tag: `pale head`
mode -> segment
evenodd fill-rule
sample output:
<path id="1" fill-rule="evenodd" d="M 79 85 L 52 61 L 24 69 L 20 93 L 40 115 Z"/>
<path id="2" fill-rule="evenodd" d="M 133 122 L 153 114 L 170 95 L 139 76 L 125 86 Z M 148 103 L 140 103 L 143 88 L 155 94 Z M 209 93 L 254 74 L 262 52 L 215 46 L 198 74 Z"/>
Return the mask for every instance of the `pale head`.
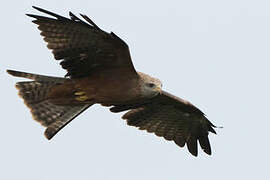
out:
<path id="1" fill-rule="evenodd" d="M 138 73 L 140 77 L 141 83 L 140 89 L 141 87 L 142 94 L 145 98 L 146 97 L 150 98 L 155 96 L 161 93 L 162 91 L 162 84 L 160 80 L 156 78 L 154 78 L 146 74 L 139 72 Z"/>

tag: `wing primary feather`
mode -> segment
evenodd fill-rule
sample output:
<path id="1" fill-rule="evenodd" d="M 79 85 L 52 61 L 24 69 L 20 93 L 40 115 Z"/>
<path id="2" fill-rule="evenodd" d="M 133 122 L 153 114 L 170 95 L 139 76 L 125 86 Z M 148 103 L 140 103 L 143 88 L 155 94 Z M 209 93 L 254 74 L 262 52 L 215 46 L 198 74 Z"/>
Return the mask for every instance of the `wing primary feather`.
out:
<path id="1" fill-rule="evenodd" d="M 100 31 L 102 31 L 89 17 L 85 15 L 81 14 L 80 14 L 87 22 L 94 26 L 94 28 L 95 28 Z"/>
<path id="2" fill-rule="evenodd" d="M 83 21 L 71 12 L 69 12 L 69 15 L 72 21 L 73 19 L 75 21 L 83 24 L 86 25 L 91 28 L 96 28 L 91 24 L 87 24 L 87 23 Z"/>
<path id="3" fill-rule="evenodd" d="M 209 131 L 213 133 L 216 134 L 216 131 L 211 127 L 213 126 L 209 126 L 208 132 Z"/>
<path id="4" fill-rule="evenodd" d="M 204 152 L 208 154 L 209 155 L 211 155 L 211 148 L 209 140 L 207 136 L 208 135 L 202 135 L 198 137 L 199 141 L 199 143 Z"/>
<path id="5" fill-rule="evenodd" d="M 187 142 L 187 146 L 189 151 L 192 155 L 197 156 L 198 155 L 197 140 L 193 137 L 189 137 L 191 138 L 188 138 Z"/>
<path id="6" fill-rule="evenodd" d="M 183 131 L 178 129 L 175 134 L 174 137 L 174 141 L 178 146 L 183 147 L 185 146 L 186 141 L 185 140 L 185 136 Z"/>
<path id="7" fill-rule="evenodd" d="M 46 10 L 36 7 L 33 7 L 36 9 L 40 11 L 50 15 L 54 17 L 55 17 L 60 20 L 69 21 L 73 20 L 80 23 L 84 25 L 86 25 L 91 28 L 96 28 L 96 24 L 95 27 L 92 23 L 91 25 L 86 23 L 86 22 L 83 21 L 71 12 L 69 12 L 69 15 L 71 19 L 69 19 L 65 17 L 61 16 Z M 31 14 L 26 14 L 27 16 L 35 18 L 39 20 L 56 20 L 54 19 L 42 16 Z M 34 20 L 33 22 L 35 23 Z M 37 22 L 36 24 L 38 24 Z"/>
<path id="8" fill-rule="evenodd" d="M 116 33 L 111 32 L 110 34 L 115 38 L 118 40 L 120 40 L 118 41 L 122 43 L 122 45 L 128 46 L 120 37 L 115 34 Z"/>
<path id="9" fill-rule="evenodd" d="M 219 128 L 213 124 L 205 117 L 206 120 L 208 125 L 208 131 L 212 132 L 212 133 L 216 134 L 216 130 L 215 132 L 214 128 Z M 222 127 L 221 126 L 221 128 L 222 128 Z"/>
<path id="10" fill-rule="evenodd" d="M 183 137 L 178 137 L 173 141 L 180 147 L 184 147 L 185 145 L 185 141 Z"/>
<path id="11" fill-rule="evenodd" d="M 50 18 L 42 16 L 31 14 L 26 14 L 27 16 L 35 18 L 40 20 L 44 20 L 53 19 L 51 18 Z M 54 20 L 55 20 L 55 19 L 54 18 Z"/>
<path id="12" fill-rule="evenodd" d="M 68 20 L 68 18 L 66 18 L 57 14 L 54 13 L 41 8 L 34 6 L 32 6 L 33 8 L 37 10 L 46 14 L 48 14 L 59 19 L 64 19 Z"/>
<path id="13" fill-rule="evenodd" d="M 78 17 L 71 12 L 69 12 L 69 15 L 71 19 L 77 21 L 75 20 L 80 21 L 81 21 Z"/>

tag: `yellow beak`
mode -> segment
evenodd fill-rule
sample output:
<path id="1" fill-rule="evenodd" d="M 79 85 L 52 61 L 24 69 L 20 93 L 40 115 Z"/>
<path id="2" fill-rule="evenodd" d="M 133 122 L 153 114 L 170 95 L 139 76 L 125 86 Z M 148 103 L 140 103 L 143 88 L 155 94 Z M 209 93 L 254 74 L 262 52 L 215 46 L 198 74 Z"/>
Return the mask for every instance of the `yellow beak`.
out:
<path id="1" fill-rule="evenodd" d="M 162 92 L 162 88 L 159 86 L 157 86 L 154 90 L 159 92 L 160 94 Z"/>

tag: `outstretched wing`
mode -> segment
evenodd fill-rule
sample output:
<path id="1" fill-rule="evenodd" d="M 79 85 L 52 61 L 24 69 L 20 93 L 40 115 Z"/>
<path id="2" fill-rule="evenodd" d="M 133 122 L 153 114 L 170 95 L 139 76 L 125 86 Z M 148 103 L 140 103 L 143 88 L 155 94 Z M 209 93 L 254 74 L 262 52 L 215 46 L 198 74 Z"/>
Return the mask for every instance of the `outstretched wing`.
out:
<path id="1" fill-rule="evenodd" d="M 122 110 L 127 110 L 127 108 L 133 109 L 125 114 L 122 118 L 127 120 L 127 124 L 132 126 L 139 127 L 140 130 L 146 130 L 149 132 L 154 132 L 157 136 L 161 136 L 168 140 L 172 140 L 178 145 L 183 148 L 186 143 L 190 153 L 195 156 L 198 154 L 197 141 L 199 141 L 199 143 L 204 152 L 211 155 L 211 149 L 208 137 L 208 132 L 216 133 L 213 127 L 215 127 L 204 115 L 201 111 L 190 103 L 180 98 L 174 96 L 164 91 L 163 93 L 154 98 L 150 102 L 140 106 L 139 105 L 129 106 L 116 106 L 110 109 L 113 112 L 118 112 Z"/>
<path id="2" fill-rule="evenodd" d="M 34 18 L 33 22 L 38 25 L 38 27 L 41 31 L 41 35 L 44 36 L 44 40 L 48 43 L 48 48 L 51 49 L 56 60 L 62 60 L 61 62 L 62 68 L 67 70 L 67 76 L 74 78 L 87 76 L 98 71 L 102 71 L 110 69 L 116 69 L 114 70 L 124 71 L 126 75 L 137 76 L 137 74 L 133 66 L 130 55 L 129 49 L 127 44 L 112 32 L 108 33 L 102 30 L 89 18 L 85 15 L 81 15 L 85 21 L 82 20 L 70 12 L 70 19 L 61 16 L 43 9 L 32 6 L 36 9 L 41 12 L 45 13 L 54 17 L 52 18 L 30 14 L 27 15 Z"/>

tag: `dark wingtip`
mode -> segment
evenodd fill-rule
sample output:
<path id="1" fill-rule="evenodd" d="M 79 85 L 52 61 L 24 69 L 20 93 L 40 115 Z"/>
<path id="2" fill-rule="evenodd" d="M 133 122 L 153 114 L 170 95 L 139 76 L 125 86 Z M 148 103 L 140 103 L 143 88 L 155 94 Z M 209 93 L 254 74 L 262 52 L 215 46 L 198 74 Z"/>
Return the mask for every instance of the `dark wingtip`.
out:
<path id="1" fill-rule="evenodd" d="M 8 70 L 5 71 L 9 74 L 12 74 L 13 70 L 6 69 Z"/>
<path id="2" fill-rule="evenodd" d="M 187 141 L 187 146 L 188 150 L 193 156 L 197 157 L 198 153 L 198 146 L 197 139 L 193 137 L 190 137 Z"/>
<path id="3" fill-rule="evenodd" d="M 13 70 L 6 70 L 7 73 L 13 76 L 19 76 L 20 72 Z"/>
<path id="4" fill-rule="evenodd" d="M 50 15 L 59 19 L 68 19 L 64 17 L 49 11 L 41 8 L 40 7 L 32 6 L 33 8 L 37 10 L 46 14 Z M 31 15 L 30 13 L 30 17 L 33 17 Z"/>
<path id="5" fill-rule="evenodd" d="M 36 6 L 33 6 L 31 7 L 37 10 L 42 9 Z"/>
<path id="6" fill-rule="evenodd" d="M 69 14 L 70 18 L 75 21 L 81 21 L 77 16 L 70 11 Z"/>
<path id="7" fill-rule="evenodd" d="M 222 129 L 224 127 L 220 126 L 216 126 L 211 123 L 209 127 L 209 131 L 215 134 L 217 134 L 215 130 L 213 129 L 216 128 Z"/>
<path id="8" fill-rule="evenodd" d="M 85 15 L 80 13 L 80 14 L 84 19 L 85 20 L 89 23 L 96 29 L 101 31 L 101 30 L 89 17 Z"/>
<path id="9" fill-rule="evenodd" d="M 211 155 L 211 146 L 207 135 L 201 135 L 203 136 L 199 136 L 198 139 L 200 145 L 202 149 L 206 154 Z"/>
<path id="10" fill-rule="evenodd" d="M 26 16 L 34 18 L 37 18 L 37 15 L 31 14 L 25 14 Z"/>
<path id="11" fill-rule="evenodd" d="M 203 150 L 206 154 L 211 155 L 212 154 L 211 151 L 208 151 L 203 149 Z"/>
<path id="12" fill-rule="evenodd" d="M 71 18 L 75 16 L 71 11 L 69 11 L 69 15 Z"/>
<path id="13" fill-rule="evenodd" d="M 47 13 L 50 12 L 46 10 L 36 6 L 33 6 L 31 7 L 41 12 Z"/>
<path id="14" fill-rule="evenodd" d="M 199 156 L 198 155 L 198 152 L 196 151 L 192 152 L 194 151 L 188 151 L 195 157 Z"/>
<path id="15" fill-rule="evenodd" d="M 212 126 L 210 126 L 208 130 L 209 131 L 215 134 L 217 134 L 215 130 L 214 130 Z"/>

